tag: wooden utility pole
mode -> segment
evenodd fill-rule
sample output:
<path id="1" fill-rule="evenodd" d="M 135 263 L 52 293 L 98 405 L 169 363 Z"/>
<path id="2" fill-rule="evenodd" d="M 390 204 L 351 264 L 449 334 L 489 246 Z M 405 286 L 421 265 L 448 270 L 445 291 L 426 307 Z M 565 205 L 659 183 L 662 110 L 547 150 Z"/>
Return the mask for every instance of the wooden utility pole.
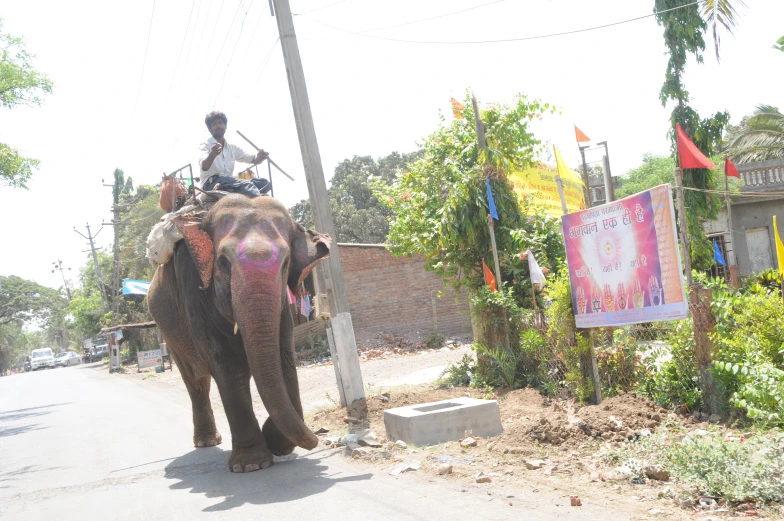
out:
<path id="1" fill-rule="evenodd" d="M 328 290 L 332 333 L 339 358 L 341 381 L 348 407 L 365 396 L 356 343 L 337 243 L 337 239 L 331 210 L 307 91 L 306 84 L 290 7 L 288 0 L 272 0 L 285 64 L 313 216 L 315 225 L 320 232 L 328 234 L 334 241 L 324 274 Z"/>
<path id="2" fill-rule="evenodd" d="M 600 404 L 602 400 L 601 382 L 598 371 L 598 363 L 595 352 L 592 333 L 590 329 L 584 329 L 578 328 L 575 335 L 585 338 L 589 343 L 589 348 L 587 352 L 581 354 L 580 359 L 580 366 L 584 380 L 592 382 L 593 390 L 589 397 L 589 402 L 596 405 Z M 562 182 L 559 174 L 556 174 L 556 180 L 563 213 L 565 216 L 568 212 Z"/>
<path id="3" fill-rule="evenodd" d="M 578 142 L 578 148 L 579 148 L 582 160 L 582 167 L 583 173 L 582 177 L 585 187 L 585 207 L 590 208 L 592 207 L 589 178 L 587 169 L 587 165 L 585 155 L 585 149 L 589 147 L 580 146 Z"/>
<path id="4" fill-rule="evenodd" d="M 497 285 L 500 289 L 502 281 L 494 229 L 494 221 L 492 216 L 488 214 L 487 221 L 490 234 L 492 250 L 494 262 L 494 268 L 496 277 Z M 482 149 L 486 148 L 486 138 L 484 125 L 480 117 L 478 106 L 475 96 L 472 93 L 472 103 L 474 112 L 478 144 L 478 152 L 481 154 Z"/>
<path id="5" fill-rule="evenodd" d="M 119 228 L 121 224 L 121 212 L 122 208 L 119 204 L 119 195 L 122 188 L 119 184 L 119 169 L 115 169 L 113 175 L 114 179 L 114 183 L 110 184 L 103 183 L 103 186 L 111 187 L 113 192 L 113 202 L 112 206 L 113 218 L 111 223 L 102 223 L 102 225 L 111 225 L 114 229 L 113 258 L 112 296 L 111 307 L 113 320 L 116 320 L 119 312 L 119 296 L 121 293 L 120 270 L 120 232 Z M 173 199 L 176 191 L 172 189 Z"/>

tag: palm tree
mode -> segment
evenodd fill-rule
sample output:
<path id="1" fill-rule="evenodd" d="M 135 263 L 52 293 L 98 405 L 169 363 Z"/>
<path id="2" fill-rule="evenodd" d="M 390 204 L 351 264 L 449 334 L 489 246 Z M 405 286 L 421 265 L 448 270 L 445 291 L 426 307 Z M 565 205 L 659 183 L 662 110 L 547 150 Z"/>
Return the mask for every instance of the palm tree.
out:
<path id="1" fill-rule="evenodd" d="M 727 132 L 724 147 L 726 151 L 734 161 L 741 163 L 784 158 L 784 115 L 776 107 L 769 105 L 759 105 L 753 113 L 742 120 L 739 126 L 730 128 Z"/>
<path id="2" fill-rule="evenodd" d="M 743 0 L 704 0 L 702 7 L 702 16 L 709 26 L 713 37 L 716 56 L 717 60 L 720 60 L 719 52 L 720 40 L 719 26 L 722 26 L 730 35 L 737 24 L 738 18 L 738 8 L 746 8 L 745 4 Z"/>

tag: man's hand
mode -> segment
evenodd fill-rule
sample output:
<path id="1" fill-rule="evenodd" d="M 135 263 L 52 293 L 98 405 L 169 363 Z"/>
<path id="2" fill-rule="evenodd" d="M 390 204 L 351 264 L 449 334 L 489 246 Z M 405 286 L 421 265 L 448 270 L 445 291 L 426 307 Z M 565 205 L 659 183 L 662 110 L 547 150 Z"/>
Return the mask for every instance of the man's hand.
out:
<path id="1" fill-rule="evenodd" d="M 255 158 L 254 159 L 254 164 L 258 164 L 260 163 L 269 157 L 269 153 L 265 151 L 262 149 L 263 150 L 259 150 Z"/>
<path id="2" fill-rule="evenodd" d="M 214 158 L 221 154 L 222 150 L 222 146 L 221 144 L 216 142 L 216 143 L 212 145 L 210 152 L 210 155 Z"/>

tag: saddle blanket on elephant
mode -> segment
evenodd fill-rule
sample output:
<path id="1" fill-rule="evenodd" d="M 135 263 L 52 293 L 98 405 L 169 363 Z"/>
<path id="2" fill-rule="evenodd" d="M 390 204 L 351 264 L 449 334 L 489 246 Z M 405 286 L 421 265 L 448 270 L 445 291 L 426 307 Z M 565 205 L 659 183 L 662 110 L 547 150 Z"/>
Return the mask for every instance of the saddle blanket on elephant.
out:
<path id="1" fill-rule="evenodd" d="M 197 227 L 211 206 L 230 193 L 223 191 L 212 191 L 201 193 L 190 201 L 178 211 L 165 214 L 156 225 L 154 225 L 147 239 L 146 255 L 154 268 L 166 263 L 172 258 L 176 244 L 187 234 L 190 227 Z"/>

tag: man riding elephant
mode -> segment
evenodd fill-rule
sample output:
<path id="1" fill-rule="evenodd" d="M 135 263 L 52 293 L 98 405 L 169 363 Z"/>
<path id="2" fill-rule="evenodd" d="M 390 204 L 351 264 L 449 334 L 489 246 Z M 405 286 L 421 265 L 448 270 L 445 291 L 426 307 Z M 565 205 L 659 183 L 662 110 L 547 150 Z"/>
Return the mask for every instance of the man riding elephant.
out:
<path id="1" fill-rule="evenodd" d="M 227 127 L 227 117 L 224 113 L 213 111 L 206 115 L 205 123 L 212 136 L 199 145 L 198 162 L 201 182 L 203 190 L 211 190 L 217 187 L 225 191 L 255 197 L 266 194 L 272 187 L 267 179 L 242 179 L 234 176 L 234 162 L 238 161 L 255 165 L 260 163 L 270 155 L 262 149 L 255 155 L 245 151 L 237 145 L 228 143 L 225 138 L 225 134 Z"/>

